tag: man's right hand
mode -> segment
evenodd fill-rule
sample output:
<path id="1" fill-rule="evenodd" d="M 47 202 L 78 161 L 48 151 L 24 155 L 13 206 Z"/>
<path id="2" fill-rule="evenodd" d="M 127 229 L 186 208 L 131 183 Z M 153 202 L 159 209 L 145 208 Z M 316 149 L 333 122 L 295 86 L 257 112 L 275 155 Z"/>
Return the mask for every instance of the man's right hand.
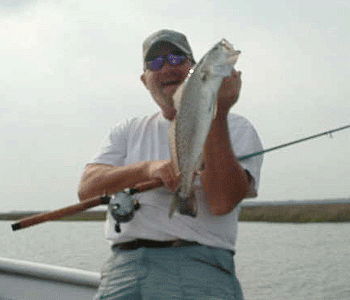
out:
<path id="1" fill-rule="evenodd" d="M 150 160 L 148 169 L 149 177 L 152 179 L 159 179 L 163 182 L 164 186 L 173 192 L 175 192 L 176 188 L 177 188 L 180 181 L 180 174 L 176 169 L 172 160 L 157 160 L 155 161 L 151 161 Z"/>
<path id="2" fill-rule="evenodd" d="M 135 163 L 125 166 L 118 167 L 104 164 L 93 164 L 87 165 L 81 179 L 78 194 L 80 200 L 82 201 L 96 198 L 107 195 L 111 195 L 126 188 L 132 188 L 138 184 L 154 180 L 161 180 L 165 187 L 174 192 L 179 184 L 180 176 L 176 170 L 172 160 L 156 160 L 154 161 L 144 161 Z"/>

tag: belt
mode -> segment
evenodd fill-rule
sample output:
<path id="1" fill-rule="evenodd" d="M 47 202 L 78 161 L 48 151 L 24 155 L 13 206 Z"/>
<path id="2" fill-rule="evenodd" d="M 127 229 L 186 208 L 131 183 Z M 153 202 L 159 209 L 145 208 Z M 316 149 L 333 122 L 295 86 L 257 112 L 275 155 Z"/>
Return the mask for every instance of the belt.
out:
<path id="1" fill-rule="evenodd" d="M 135 250 L 141 248 L 169 248 L 186 247 L 194 246 L 198 246 L 202 245 L 194 241 L 189 241 L 178 239 L 179 240 L 165 241 L 159 241 L 143 239 L 137 239 L 129 242 L 116 244 L 111 247 L 113 248 L 117 248 L 120 250 Z"/>

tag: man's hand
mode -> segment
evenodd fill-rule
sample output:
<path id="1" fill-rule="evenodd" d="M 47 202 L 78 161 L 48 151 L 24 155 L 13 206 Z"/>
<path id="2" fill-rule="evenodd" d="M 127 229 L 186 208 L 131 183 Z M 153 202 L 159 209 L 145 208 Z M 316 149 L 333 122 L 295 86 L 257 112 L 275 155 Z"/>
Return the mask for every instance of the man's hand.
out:
<path id="1" fill-rule="evenodd" d="M 173 160 L 158 160 L 154 161 L 143 161 L 124 166 L 115 167 L 117 166 L 102 164 L 90 164 L 85 168 L 79 187 L 78 194 L 81 201 L 92 199 L 106 195 L 111 195 L 124 189 L 133 187 L 139 184 L 155 180 L 161 180 L 164 186 L 172 191 L 175 191 L 180 180 L 180 176 L 172 161 Z"/>
<path id="2" fill-rule="evenodd" d="M 177 188 L 180 181 L 180 173 L 175 170 L 174 164 L 172 160 L 157 160 L 155 161 L 151 161 L 149 162 L 148 173 L 150 178 L 159 179 L 163 182 L 164 186 L 174 192 L 175 192 L 176 188 Z"/>
<path id="3" fill-rule="evenodd" d="M 241 73 L 242 72 L 233 70 L 232 75 L 223 79 L 218 95 L 218 112 L 217 112 L 219 116 L 225 116 L 228 114 L 229 110 L 236 102 L 238 100 L 241 88 L 242 81 L 241 80 Z"/>

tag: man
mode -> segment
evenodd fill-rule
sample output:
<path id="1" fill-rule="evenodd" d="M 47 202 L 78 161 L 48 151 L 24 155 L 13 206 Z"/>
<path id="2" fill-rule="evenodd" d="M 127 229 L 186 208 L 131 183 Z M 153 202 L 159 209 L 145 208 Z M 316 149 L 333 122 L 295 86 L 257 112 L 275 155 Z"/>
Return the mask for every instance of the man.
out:
<path id="1" fill-rule="evenodd" d="M 162 111 L 142 118 L 135 118 L 118 123 L 111 132 L 104 147 L 91 163 L 87 165 L 80 184 L 79 195 L 81 201 L 117 192 L 151 180 L 161 180 L 164 186 L 136 195 L 142 207 L 130 222 L 122 224 L 120 233 L 115 232 L 115 224 L 111 214 L 107 214 L 106 231 L 107 237 L 112 246 L 112 255 L 102 270 L 101 285 L 95 299 L 203 299 L 243 299 L 241 289 L 235 274 L 232 256 L 235 245 L 240 201 L 248 196 L 256 195 L 262 158 L 257 156 L 239 163 L 237 156 L 258 151 L 262 149 L 257 133 L 249 122 L 241 116 L 229 114 L 229 110 L 238 99 L 241 86 L 241 73 L 234 71 L 231 76 L 224 79 L 218 95 L 218 109 L 204 148 L 204 170 L 195 177 L 195 193 L 198 205 L 198 216 L 195 218 L 178 214 L 169 219 L 168 214 L 174 192 L 179 182 L 179 175 L 175 171 L 170 158 L 167 133 L 170 122 L 176 115 L 172 97 L 179 85 L 184 81 L 195 62 L 191 49 L 184 34 L 169 30 L 161 30 L 148 37 L 143 45 L 144 72 L 140 78 Z"/>

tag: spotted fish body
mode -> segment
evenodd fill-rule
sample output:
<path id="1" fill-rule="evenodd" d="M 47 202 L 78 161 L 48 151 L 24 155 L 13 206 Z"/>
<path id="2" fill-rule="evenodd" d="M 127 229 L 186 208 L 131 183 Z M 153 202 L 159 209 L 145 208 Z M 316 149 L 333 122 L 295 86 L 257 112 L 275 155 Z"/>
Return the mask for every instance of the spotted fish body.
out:
<path id="1" fill-rule="evenodd" d="M 202 163 L 202 158 L 203 148 L 207 138 L 211 125 L 216 113 L 217 95 L 221 85 L 223 78 L 231 75 L 233 70 L 233 66 L 237 61 L 240 51 L 236 51 L 229 42 L 223 39 L 207 52 L 190 73 L 188 78 L 185 81 L 178 89 L 174 95 L 174 100 L 177 111 L 176 117 L 169 129 L 169 142 L 171 149 L 172 158 L 178 170 L 181 174 L 181 179 L 169 212 L 169 218 L 176 212 L 194 217 L 197 215 L 197 207 L 194 195 L 194 173 L 199 170 Z"/>

